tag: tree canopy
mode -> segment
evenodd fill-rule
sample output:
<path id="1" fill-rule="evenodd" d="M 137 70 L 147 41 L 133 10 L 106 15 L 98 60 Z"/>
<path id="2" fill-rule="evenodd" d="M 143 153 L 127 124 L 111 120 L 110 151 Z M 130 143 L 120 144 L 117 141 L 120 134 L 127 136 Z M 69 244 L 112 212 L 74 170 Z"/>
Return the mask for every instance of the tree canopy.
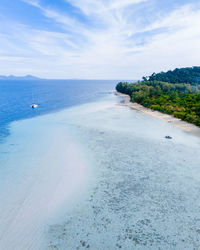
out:
<path id="1" fill-rule="evenodd" d="M 146 107 L 165 113 L 170 114 L 176 117 L 186 121 L 194 124 L 200 127 L 200 85 L 191 83 L 180 83 L 180 78 L 178 83 L 172 83 L 154 80 L 146 79 L 143 81 L 135 83 L 121 82 L 116 85 L 116 90 L 122 93 L 127 94 L 131 97 L 131 101 L 139 103 Z"/>
<path id="2" fill-rule="evenodd" d="M 193 85 L 197 85 L 200 84 L 200 67 L 196 66 L 193 67 L 179 68 L 177 68 L 172 71 L 170 70 L 166 72 L 154 73 L 151 76 L 147 77 L 143 77 L 143 80 L 154 81 L 159 81 L 171 83 L 188 83 Z"/>

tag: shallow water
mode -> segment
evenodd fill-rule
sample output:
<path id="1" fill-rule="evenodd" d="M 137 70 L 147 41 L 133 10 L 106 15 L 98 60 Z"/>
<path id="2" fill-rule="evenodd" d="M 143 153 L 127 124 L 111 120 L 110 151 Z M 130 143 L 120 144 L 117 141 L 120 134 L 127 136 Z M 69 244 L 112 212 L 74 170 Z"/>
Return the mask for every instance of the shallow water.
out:
<path id="1" fill-rule="evenodd" d="M 79 146 L 71 138 L 70 134 L 63 125 L 59 125 L 52 115 L 16 122 L 11 125 L 11 135 L 7 138 L 6 143 L 1 145 L 0 150 L 2 157 L 0 161 L 1 169 L 1 180 L 0 199 L 2 202 L 0 206 L 0 249 L 40 249 L 43 239 L 42 235 L 49 218 L 53 218 L 65 202 L 74 198 L 74 193 L 82 189 L 82 185 L 87 181 L 89 175 L 85 158 L 81 152 Z"/>
<path id="2" fill-rule="evenodd" d="M 17 122 L 11 125 L 11 134 L 1 148 L 1 166 L 7 166 L 1 169 L 1 186 L 0 197 L 4 202 L 0 207 L 0 218 L 1 222 L 0 233 L 0 249 L 60 249 L 176 249 L 198 249 L 200 237 L 200 200 L 199 196 L 200 186 L 200 157 L 199 153 L 200 145 L 200 139 L 184 132 L 170 124 L 130 109 L 120 105 L 120 97 L 108 94 L 95 102 L 72 107 L 57 113 Z M 172 136 L 174 140 L 167 140 L 163 137 L 168 134 Z"/>

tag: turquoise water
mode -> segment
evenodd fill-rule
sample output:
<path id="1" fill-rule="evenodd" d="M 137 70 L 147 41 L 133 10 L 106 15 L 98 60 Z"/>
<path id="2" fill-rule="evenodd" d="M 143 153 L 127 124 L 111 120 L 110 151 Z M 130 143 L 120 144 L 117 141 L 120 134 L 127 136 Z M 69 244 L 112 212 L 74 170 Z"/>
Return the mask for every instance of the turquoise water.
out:
<path id="1" fill-rule="evenodd" d="M 121 98 L 111 94 L 105 93 L 94 101 L 66 108 L 58 112 L 35 117 L 30 119 L 17 121 L 10 124 L 10 134 L 0 146 L 0 184 L 0 198 L 2 202 L 0 206 L 0 249 L 12 250 L 31 249 L 101 249 L 198 249 L 200 237 L 200 200 L 199 196 L 200 186 L 200 157 L 199 153 L 200 145 L 199 138 L 182 131 L 172 125 L 128 108 L 120 104 Z M 169 133 L 174 140 L 167 140 L 163 137 Z"/>

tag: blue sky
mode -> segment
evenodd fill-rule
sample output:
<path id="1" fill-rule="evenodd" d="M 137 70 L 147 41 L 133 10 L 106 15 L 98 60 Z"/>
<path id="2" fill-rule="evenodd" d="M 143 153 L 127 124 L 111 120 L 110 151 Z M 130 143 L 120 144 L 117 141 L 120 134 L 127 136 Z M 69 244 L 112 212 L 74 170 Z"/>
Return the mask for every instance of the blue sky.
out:
<path id="1" fill-rule="evenodd" d="M 97 79 L 139 79 L 145 75 L 178 67 L 200 65 L 200 1 L 195 0 L 170 0 L 166 1 L 156 0 L 35 0 L 1 0 L 0 9 L 0 75 L 7 75 L 11 74 L 20 75 L 30 74 L 47 78 L 74 78 Z"/>

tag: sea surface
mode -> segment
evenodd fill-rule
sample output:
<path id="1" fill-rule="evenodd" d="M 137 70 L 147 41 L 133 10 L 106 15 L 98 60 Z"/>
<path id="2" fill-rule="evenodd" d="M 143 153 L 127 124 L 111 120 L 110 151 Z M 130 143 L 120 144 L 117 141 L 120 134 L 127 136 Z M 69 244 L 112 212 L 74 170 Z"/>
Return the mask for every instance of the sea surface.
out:
<path id="1" fill-rule="evenodd" d="M 5 80 L 7 81 L 0 80 L 0 141 L 5 136 L 9 134 L 8 126 L 10 122 L 22 119 L 25 119 L 41 115 L 58 111 L 65 108 L 73 106 L 78 105 L 91 101 L 95 100 L 99 97 L 115 87 L 117 81 L 115 80 L 106 81 L 90 80 L 31 80 L 27 81 L 17 80 Z M 30 110 L 30 105 L 36 102 L 39 106 L 38 111 Z"/>
<path id="2" fill-rule="evenodd" d="M 0 139 L 0 250 L 41 250 L 90 249 L 94 250 L 137 249 L 200 249 L 200 138 L 182 131 L 171 124 L 131 109 L 121 103 L 123 99 L 114 95 L 113 91 L 117 81 L 80 81 L 76 80 L 46 81 L 0 81 Z M 38 109 L 33 110 L 29 107 L 31 103 L 38 103 Z M 165 135 L 170 135 L 174 138 L 170 140 L 164 139 Z"/>

